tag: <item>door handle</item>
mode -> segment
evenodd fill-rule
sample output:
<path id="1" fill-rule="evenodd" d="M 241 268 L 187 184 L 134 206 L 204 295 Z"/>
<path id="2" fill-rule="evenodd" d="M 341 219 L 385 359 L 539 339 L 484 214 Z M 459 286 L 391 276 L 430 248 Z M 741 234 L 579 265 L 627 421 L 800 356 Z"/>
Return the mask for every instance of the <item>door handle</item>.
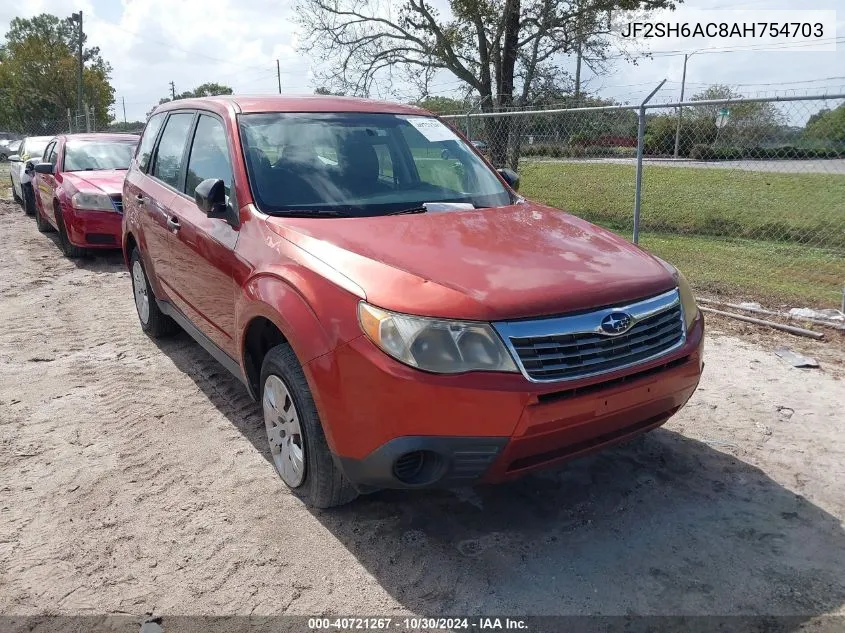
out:
<path id="1" fill-rule="evenodd" d="M 135 198 L 138 204 L 142 205 L 145 204 L 146 198 L 141 194 L 136 194 Z"/>
<path id="2" fill-rule="evenodd" d="M 167 226 L 174 232 L 180 230 L 181 226 L 178 220 L 175 216 L 172 216 L 167 219 Z"/>

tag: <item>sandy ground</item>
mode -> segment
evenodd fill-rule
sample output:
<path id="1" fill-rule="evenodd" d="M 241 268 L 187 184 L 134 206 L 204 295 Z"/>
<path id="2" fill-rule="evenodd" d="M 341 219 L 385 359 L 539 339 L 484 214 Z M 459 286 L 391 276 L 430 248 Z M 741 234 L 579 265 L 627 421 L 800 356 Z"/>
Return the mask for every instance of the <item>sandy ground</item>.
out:
<path id="1" fill-rule="evenodd" d="M 773 355 L 769 339 L 753 344 L 710 328 L 702 386 L 687 407 L 664 427 L 625 445 L 505 486 L 423 493 L 381 492 L 334 511 L 310 511 L 286 491 L 270 467 L 259 412 L 240 385 L 184 334 L 158 345 L 138 328 L 127 274 L 118 254 L 71 262 L 11 203 L 0 204 L 0 614 L 463 614 L 794 614 L 845 613 L 845 414 L 845 383 L 829 370 L 841 352 L 826 350 L 822 370 L 794 370 Z"/>

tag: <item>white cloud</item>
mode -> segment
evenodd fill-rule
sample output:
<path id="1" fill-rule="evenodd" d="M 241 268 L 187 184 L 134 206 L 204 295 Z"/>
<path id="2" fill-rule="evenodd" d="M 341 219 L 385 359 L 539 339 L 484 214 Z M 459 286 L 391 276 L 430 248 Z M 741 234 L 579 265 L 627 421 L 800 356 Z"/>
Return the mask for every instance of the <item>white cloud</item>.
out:
<path id="1" fill-rule="evenodd" d="M 174 81 L 178 93 L 210 80 L 230 85 L 239 93 L 276 93 L 277 89 L 275 59 L 280 60 L 284 93 L 309 93 L 314 90 L 311 58 L 297 51 L 297 33 L 292 0 L 123 0 L 121 5 L 115 0 L 31 0 L 0 5 L 0 29 L 18 14 L 27 17 L 46 11 L 63 17 L 82 8 L 90 45 L 97 45 L 113 68 L 112 83 L 116 90 L 115 113 L 122 119 L 121 97 L 125 99 L 128 120 L 140 119 L 169 89 L 169 81 Z M 793 87 L 802 91 L 831 86 L 845 88 L 845 79 L 811 84 L 789 83 L 817 78 L 845 75 L 845 44 L 840 43 L 837 52 L 812 52 L 789 50 L 778 52 L 741 51 L 717 54 L 698 54 L 689 61 L 687 96 L 712 83 L 740 84 L 769 83 L 774 86 L 746 86 L 740 89 L 747 94 Z M 596 77 L 585 71 L 586 88 L 624 101 L 637 102 L 664 78 L 670 80 L 657 98 L 668 100 L 678 97 L 684 56 L 657 56 L 653 59 L 641 59 L 637 65 L 617 61 L 606 76 Z M 795 8 L 794 0 L 689 0 L 681 7 L 703 9 L 724 8 L 773 10 Z M 461 86 L 449 73 L 438 73 L 435 94 L 450 94 Z M 840 22 L 845 16 L 845 0 L 815 0 L 811 9 L 838 9 Z M 561 60 L 566 69 L 574 70 L 574 59 Z M 449 6 L 438 0 L 442 10 Z M 841 23 L 838 35 L 844 35 Z"/>

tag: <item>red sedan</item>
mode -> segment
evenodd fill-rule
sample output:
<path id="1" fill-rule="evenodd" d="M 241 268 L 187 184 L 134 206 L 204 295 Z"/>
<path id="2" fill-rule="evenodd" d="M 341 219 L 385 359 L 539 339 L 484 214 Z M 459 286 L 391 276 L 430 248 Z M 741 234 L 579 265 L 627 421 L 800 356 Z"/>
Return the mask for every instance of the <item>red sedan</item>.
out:
<path id="1" fill-rule="evenodd" d="M 44 154 L 46 161 L 35 165 L 36 222 L 40 232 L 58 231 L 61 248 L 67 257 L 82 257 L 88 249 L 121 248 L 121 218 L 123 210 L 122 191 L 123 181 L 140 136 L 128 134 L 75 134 L 58 136 L 49 143 Z"/>

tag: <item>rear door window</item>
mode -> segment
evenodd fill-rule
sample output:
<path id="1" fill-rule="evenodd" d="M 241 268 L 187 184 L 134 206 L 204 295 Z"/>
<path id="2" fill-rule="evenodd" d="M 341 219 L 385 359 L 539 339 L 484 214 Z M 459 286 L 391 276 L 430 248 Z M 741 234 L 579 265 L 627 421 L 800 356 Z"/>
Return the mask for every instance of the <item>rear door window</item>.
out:
<path id="1" fill-rule="evenodd" d="M 151 117 L 147 123 L 144 130 L 137 154 L 138 167 L 145 173 L 148 171 L 156 138 L 166 117 L 166 113 L 160 113 Z"/>
<path id="2" fill-rule="evenodd" d="M 185 148 L 194 117 L 194 113 L 177 113 L 169 116 L 166 123 L 159 142 L 151 175 L 174 188 L 180 189 L 180 179 Z"/>

